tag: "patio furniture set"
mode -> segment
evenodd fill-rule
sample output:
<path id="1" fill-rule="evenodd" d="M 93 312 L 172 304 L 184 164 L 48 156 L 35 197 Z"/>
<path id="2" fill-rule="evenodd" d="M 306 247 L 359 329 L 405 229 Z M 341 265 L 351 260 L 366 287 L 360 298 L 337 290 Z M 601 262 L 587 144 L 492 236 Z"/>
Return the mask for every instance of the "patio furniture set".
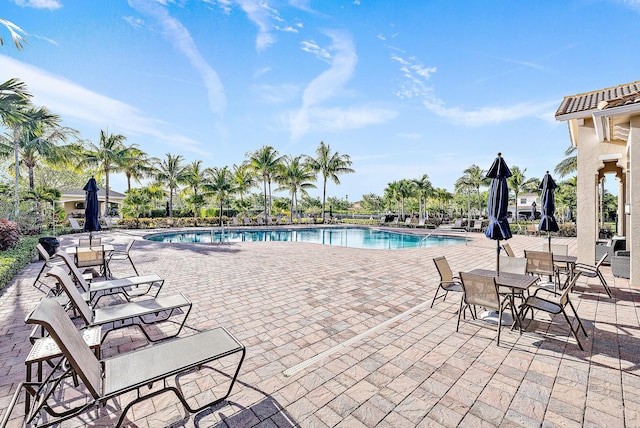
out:
<path id="1" fill-rule="evenodd" d="M 578 263 L 576 257 L 567 255 L 567 245 L 545 245 L 541 251 L 525 250 L 523 258 L 517 258 L 508 243 L 504 243 L 506 256 L 499 256 L 499 270 L 475 269 L 454 275 L 445 257 L 438 257 L 433 259 L 441 279 L 430 306 L 440 299 L 445 300 L 449 292 L 460 292 L 461 296 L 456 331 L 459 331 L 461 319 L 465 319 L 468 311 L 472 319 L 482 318 L 497 324 L 497 335 L 496 344 L 500 345 L 500 332 L 503 324 L 510 324 L 512 329 L 517 328 L 522 333 L 526 316 L 531 310 L 531 319 L 534 320 L 534 310 L 556 315 L 562 314 L 579 348 L 583 350 L 578 334 L 581 330 L 586 338 L 587 333 L 569 296 L 580 276 L 599 279 L 608 296 L 612 297 L 611 290 L 599 269 L 605 258 L 605 254 L 593 265 Z M 476 311 L 478 306 L 488 311 L 481 315 Z M 505 322 L 509 314 L 511 319 Z"/>
<path id="2" fill-rule="evenodd" d="M 51 255 L 38 243 L 38 250 L 45 261 L 33 285 L 38 287 L 44 284 L 42 274 L 48 268 L 46 276 L 55 280 L 47 295 L 25 319 L 25 323 L 33 325 L 30 337 L 32 347 L 26 358 L 26 379 L 18 386 L 0 423 L 0 428 L 6 426 L 24 390 L 24 424 L 43 426 L 57 425 L 120 396 L 122 410 L 116 426 L 120 426 L 133 405 L 168 391 L 173 392 L 188 411 L 195 413 L 225 400 L 231 392 L 245 357 L 246 348 L 223 326 L 185 336 L 180 336 L 192 309 L 192 302 L 182 293 L 159 295 L 165 281 L 156 274 L 139 275 L 129 253 L 134 241 L 121 251 L 94 239 Z M 101 346 L 111 332 L 132 327 L 140 328 L 150 346 L 101 360 Z M 202 370 L 217 374 L 221 381 L 214 386 L 224 389 L 219 393 L 213 393 L 208 401 L 194 406 L 188 402 L 180 380 L 190 373 Z M 111 278 L 110 263 L 117 260 L 128 260 L 136 273 L 135 277 Z M 212 361 L 234 358 L 225 371 L 209 366 Z M 119 301 L 99 307 L 100 300 L 105 296 L 120 297 Z M 100 268 L 101 281 L 95 277 L 94 267 Z M 174 331 L 160 328 L 167 321 Z M 156 382 L 161 386 L 151 391 L 148 387 Z M 77 394 L 84 395 L 84 399 L 77 400 Z M 135 396 L 125 394 L 135 390 Z M 151 324 L 155 328 L 146 331 Z M 167 379 L 175 379 L 170 385 Z M 88 267 L 89 273 L 81 272 Z"/>

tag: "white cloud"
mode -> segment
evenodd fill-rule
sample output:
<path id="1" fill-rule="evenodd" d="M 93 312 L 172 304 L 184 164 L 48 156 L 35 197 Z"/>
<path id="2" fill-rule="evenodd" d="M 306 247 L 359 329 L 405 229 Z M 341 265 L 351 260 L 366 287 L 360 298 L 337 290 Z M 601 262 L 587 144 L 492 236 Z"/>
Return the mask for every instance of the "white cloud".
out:
<path id="1" fill-rule="evenodd" d="M 198 50 L 188 30 L 184 27 L 180 21 L 170 16 L 167 10 L 156 2 L 152 0 L 129 0 L 129 5 L 141 13 L 156 19 L 165 33 L 165 37 L 189 60 L 191 64 L 201 76 L 208 90 L 209 105 L 212 112 L 221 117 L 225 111 L 226 105 L 226 97 L 223 86 L 215 70 L 209 66 Z"/>
<path id="2" fill-rule="evenodd" d="M 173 132 L 170 125 L 162 121 L 149 117 L 135 107 L 89 90 L 61 77 L 0 54 L 0 80 L 4 81 L 13 76 L 19 76 L 27 85 L 29 90 L 34 96 L 33 101 L 35 105 L 45 105 L 53 112 L 60 115 L 65 119 L 70 117 L 94 126 L 98 129 L 103 129 L 107 126 L 111 130 L 132 136 L 147 136 L 156 141 L 162 141 L 174 147 L 200 154 L 207 153 L 200 146 L 200 142 Z"/>
<path id="3" fill-rule="evenodd" d="M 36 9 L 48 9 L 52 11 L 57 9 L 62 8 L 62 3 L 56 0 L 14 0 L 17 5 L 23 7 L 28 7 Z"/>
<path id="4" fill-rule="evenodd" d="M 469 126 L 480 126 L 488 124 L 496 124 L 528 117 L 535 117 L 548 120 L 550 109 L 556 105 L 557 101 L 541 103 L 530 102 L 530 103 L 523 102 L 512 105 L 502 106 L 486 106 L 470 110 L 466 110 L 459 107 L 446 107 L 444 101 L 435 96 L 435 90 L 429 83 L 432 74 L 437 71 L 437 67 L 426 67 L 413 57 L 402 57 L 397 54 L 392 54 L 390 58 L 400 64 L 400 69 L 406 80 L 400 84 L 400 88 L 396 91 L 396 95 L 401 98 L 408 99 L 418 98 L 429 111 L 452 122 Z"/>
<path id="5" fill-rule="evenodd" d="M 280 104 L 291 101 L 299 94 L 300 88 L 294 85 L 258 85 L 253 87 L 253 89 L 257 94 L 258 99 L 262 102 L 269 104 Z"/>
<path id="6" fill-rule="evenodd" d="M 258 28 L 258 34 L 256 38 L 256 50 L 261 51 L 275 43 L 275 38 L 271 35 L 270 30 L 273 28 L 270 22 L 272 20 L 282 22 L 282 21 L 277 10 L 270 8 L 265 1 L 257 0 L 236 0 L 248 17 Z"/>
<path id="7" fill-rule="evenodd" d="M 122 19 L 134 28 L 142 28 L 144 25 L 144 20 L 139 18 L 135 18 L 131 16 L 126 16 Z"/>
<path id="8" fill-rule="evenodd" d="M 328 63 L 330 63 L 331 59 L 331 54 L 326 50 L 317 45 L 314 41 L 302 41 L 300 44 L 302 50 L 306 52 L 311 53 L 319 59 Z"/>

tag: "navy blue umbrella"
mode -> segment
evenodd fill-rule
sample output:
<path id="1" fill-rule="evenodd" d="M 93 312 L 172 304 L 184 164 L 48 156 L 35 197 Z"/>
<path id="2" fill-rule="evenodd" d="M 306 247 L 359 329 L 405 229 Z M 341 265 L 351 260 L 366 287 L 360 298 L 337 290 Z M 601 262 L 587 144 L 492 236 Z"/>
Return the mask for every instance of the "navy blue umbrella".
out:
<path id="1" fill-rule="evenodd" d="M 556 184 L 552 177 L 550 176 L 549 171 L 547 171 L 540 185 L 542 205 L 542 217 L 538 229 L 541 231 L 545 231 L 549 232 L 548 236 L 549 244 L 549 249 L 551 244 L 551 232 L 558 232 L 559 227 L 555 218 L 555 199 L 554 195 Z"/>
<path id="2" fill-rule="evenodd" d="M 496 271 L 499 272 L 500 241 L 510 239 L 512 235 L 507 218 L 509 197 L 509 191 L 507 183 L 507 178 L 513 175 L 499 152 L 497 157 L 487 173 L 486 178 L 492 178 L 489 191 L 488 208 L 489 223 L 485 233 L 486 237 L 497 241 L 497 250 Z"/>
<path id="3" fill-rule="evenodd" d="M 92 236 L 92 232 L 102 230 L 99 221 L 99 209 L 98 194 L 97 196 L 98 189 L 96 181 L 94 177 L 91 177 L 83 189 L 86 193 L 85 202 L 85 221 L 83 230 L 90 232 L 90 240 Z"/>

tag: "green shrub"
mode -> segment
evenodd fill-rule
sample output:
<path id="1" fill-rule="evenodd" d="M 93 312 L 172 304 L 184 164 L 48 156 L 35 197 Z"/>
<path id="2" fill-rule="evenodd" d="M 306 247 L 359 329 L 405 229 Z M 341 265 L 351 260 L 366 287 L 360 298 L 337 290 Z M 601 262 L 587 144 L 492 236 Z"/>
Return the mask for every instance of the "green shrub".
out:
<path id="1" fill-rule="evenodd" d="M 17 273 L 20 269 L 30 262 L 35 253 L 35 247 L 38 242 L 39 236 L 23 236 L 13 248 L 6 250 L 0 252 L 0 289 L 3 289 L 6 285 Z"/>
<path id="2" fill-rule="evenodd" d="M 4 219 L 0 219 L 0 250 L 6 250 L 12 248 L 19 240 L 21 235 L 20 228 L 19 224 L 15 222 Z"/>

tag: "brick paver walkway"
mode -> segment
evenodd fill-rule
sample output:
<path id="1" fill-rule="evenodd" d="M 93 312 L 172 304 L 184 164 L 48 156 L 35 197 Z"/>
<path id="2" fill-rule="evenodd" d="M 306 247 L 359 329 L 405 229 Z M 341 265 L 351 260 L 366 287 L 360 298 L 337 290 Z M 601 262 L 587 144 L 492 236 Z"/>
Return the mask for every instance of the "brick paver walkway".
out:
<path id="1" fill-rule="evenodd" d="M 190 416 L 170 392 L 134 406 L 126 415 L 126 426 L 279 427 L 547 426 L 640 426 L 640 334 L 637 305 L 640 295 L 627 281 L 612 277 L 609 267 L 603 268 L 615 296 L 610 300 L 596 279 L 581 280 L 572 298 L 590 337 L 581 339 L 586 351 L 580 351 L 562 318 L 539 313 L 523 334 L 503 328 L 500 347 L 495 346 L 495 327 L 479 321 L 464 321 L 455 333 L 459 295 L 429 306 L 439 279 L 431 258 L 445 254 L 454 271 L 495 267 L 495 243 L 478 234 L 470 234 L 470 244 L 397 251 L 355 249 L 285 242 L 239 243 L 220 245 L 192 244 L 164 244 L 141 240 L 134 245 L 132 255 L 141 273 L 156 273 L 167 279 L 162 293 L 185 292 L 195 304 L 182 336 L 222 324 L 247 346 L 247 357 L 230 399 L 213 409 Z M 0 296 L 0 409 L 5 409 L 17 384 L 25 379 L 24 359 L 30 347 L 24 318 L 44 295 L 32 285 L 42 262 L 24 268 Z M 120 415 L 122 403 L 111 401 L 104 406 L 69 421 L 61 426 L 111 426 Z M 103 358 L 147 345 L 140 333 L 131 327 L 109 336 L 103 347 Z M 208 397 L 216 377 L 208 374 L 186 378 L 185 394 L 197 402 Z M 540 249 L 545 238 L 516 236 L 508 242 L 519 257 L 525 249 Z M 142 231 L 112 231 L 101 234 L 104 242 L 123 248 L 130 236 L 143 236 Z M 282 373 L 334 347 L 336 351 L 288 376 Z M 134 273 L 124 262 L 112 268 L 118 277 Z M 10 426 L 19 426 L 23 405 L 15 408 Z M 555 243 L 569 243 L 570 253 L 575 253 L 576 239 L 553 238 Z M 73 244 L 77 235 L 62 237 L 62 246 Z M 361 334 L 359 340 L 338 346 Z M 396 316 L 396 321 L 378 327 Z"/>

